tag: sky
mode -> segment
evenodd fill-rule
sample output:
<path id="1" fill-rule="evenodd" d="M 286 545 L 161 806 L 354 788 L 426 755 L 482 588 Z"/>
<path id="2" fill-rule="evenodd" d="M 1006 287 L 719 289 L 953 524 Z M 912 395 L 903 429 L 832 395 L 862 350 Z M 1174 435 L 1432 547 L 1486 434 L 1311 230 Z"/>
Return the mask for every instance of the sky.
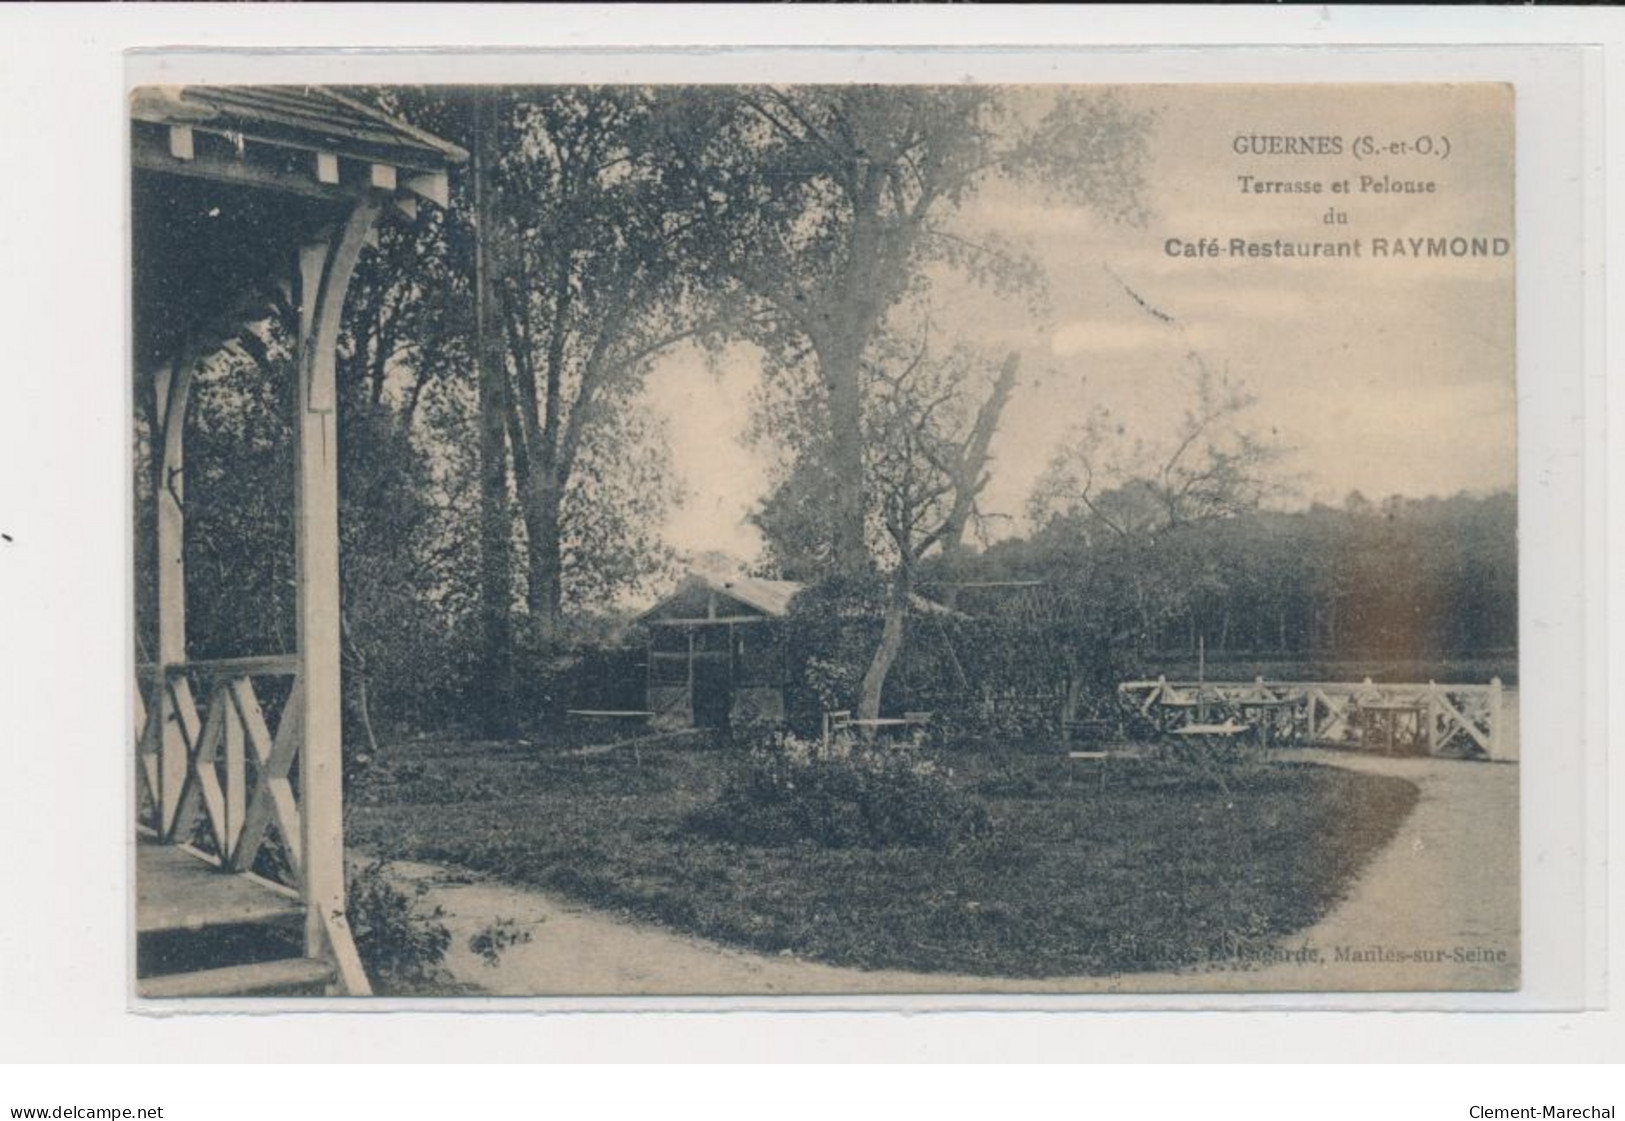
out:
<path id="1" fill-rule="evenodd" d="M 953 220 L 966 237 L 993 230 L 1034 257 L 1046 279 L 1048 309 L 1040 316 L 942 269 L 932 273 L 932 319 L 993 356 L 1019 351 L 1023 371 L 992 446 L 992 479 L 981 503 L 1007 532 L 1023 531 L 1025 499 L 1070 427 L 1099 405 L 1150 442 L 1168 438 L 1181 415 L 1191 350 L 1257 396 L 1251 423 L 1292 449 L 1280 468 L 1293 485 L 1284 505 L 1339 501 L 1355 489 L 1372 498 L 1508 489 L 1516 483 L 1513 257 L 1372 257 L 1374 238 L 1513 236 L 1512 96 L 1508 86 L 1120 86 L 1121 97 L 1155 113 L 1143 224 L 1115 224 L 1084 208 L 1047 202 L 1035 188 L 996 183 L 977 193 Z M 768 487 L 768 456 L 742 441 L 759 372 L 750 349 L 741 346 L 713 371 L 692 351 L 670 354 L 648 379 L 647 405 L 667 420 L 674 466 L 687 496 L 664 526 L 667 541 L 684 552 L 720 551 L 749 562 L 761 546 L 746 518 Z M 1360 241 L 1360 258 L 1296 259 L 1231 257 L 1230 240 Z M 1237 154 L 1235 146 L 1273 135 L 1338 137 L 1340 155 Z M 1242 177 L 1322 184 L 1320 194 L 1243 192 Z M 1435 184 L 1432 194 L 1362 191 L 1361 175 Z M 1217 238 L 1219 257 L 1169 255 L 1169 238 L 1187 243 Z M 1039 86 L 1008 92 L 1035 113 L 1050 95 Z M 1366 136 L 1388 149 L 1356 158 L 1354 140 Z M 1332 194 L 1333 181 L 1348 181 L 1350 194 Z M 1324 221 L 1334 207 L 1347 223 Z M 1433 152 L 1414 150 L 1424 136 Z"/>

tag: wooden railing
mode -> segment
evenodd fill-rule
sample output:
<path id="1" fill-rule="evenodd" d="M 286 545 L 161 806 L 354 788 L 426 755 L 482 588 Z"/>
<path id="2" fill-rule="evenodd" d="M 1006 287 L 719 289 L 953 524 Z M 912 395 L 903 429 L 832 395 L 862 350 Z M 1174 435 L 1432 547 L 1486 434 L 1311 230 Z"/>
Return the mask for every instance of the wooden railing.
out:
<path id="1" fill-rule="evenodd" d="M 193 840 L 200 825 L 207 829 L 200 849 L 227 870 L 259 872 L 299 890 L 306 857 L 295 776 L 301 748 L 299 712 L 302 700 L 296 655 L 278 655 L 138 667 L 144 687 L 137 692 L 138 822 L 145 832 L 176 844 Z M 254 683 L 256 677 L 288 680 L 273 731 Z M 274 825 L 280 859 L 259 860 Z M 203 696 L 201 710 L 194 698 Z"/>
<path id="2" fill-rule="evenodd" d="M 1162 679 L 1124 682 L 1117 688 L 1122 708 L 1164 732 L 1192 722 L 1231 719 L 1253 722 L 1281 712 L 1289 722 L 1294 738 L 1313 744 L 1394 748 L 1397 736 L 1405 746 L 1431 755 L 1455 753 L 1505 759 L 1509 740 L 1503 687 L 1499 677 L 1486 684 L 1329 682 L 1191 682 Z"/>
<path id="3" fill-rule="evenodd" d="M 138 829 L 163 842 L 189 845 L 225 873 L 251 874 L 298 897 L 305 907 L 305 956 L 333 963 L 339 993 L 364 996 L 371 991 L 345 914 L 344 857 L 336 781 L 342 764 L 339 738 L 315 745 L 307 739 L 307 698 L 298 655 L 278 655 L 138 666 L 135 714 Z M 255 681 L 279 681 L 280 704 L 265 705 Z"/>

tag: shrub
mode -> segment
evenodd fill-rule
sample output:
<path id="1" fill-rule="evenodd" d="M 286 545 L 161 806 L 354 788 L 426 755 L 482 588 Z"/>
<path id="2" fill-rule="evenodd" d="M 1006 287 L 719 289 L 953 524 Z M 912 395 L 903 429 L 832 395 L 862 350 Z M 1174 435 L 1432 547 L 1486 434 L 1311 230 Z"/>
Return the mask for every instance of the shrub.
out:
<path id="1" fill-rule="evenodd" d="M 785 688 L 786 724 L 799 733 L 810 735 L 820 729 L 824 712 L 851 707 L 851 699 L 859 694 L 862 679 L 880 639 L 886 589 L 873 575 L 857 579 L 835 578 L 810 586 L 794 597 L 786 620 L 787 678 Z"/>
<path id="2" fill-rule="evenodd" d="M 522 926 L 513 918 L 496 918 L 469 938 L 468 948 L 481 957 L 487 967 L 496 968 L 500 963 L 502 954 L 511 947 L 530 943 L 533 939 L 533 930 Z"/>
<path id="3" fill-rule="evenodd" d="M 716 803 L 691 816 L 690 826 L 715 837 L 743 844 L 772 845 L 808 842 L 827 848 L 906 846 L 948 848 L 990 838 L 994 828 L 986 807 L 956 788 L 945 771 L 913 749 L 877 746 L 841 738 L 828 746 L 785 733 L 759 739 L 726 777 Z"/>
<path id="4" fill-rule="evenodd" d="M 440 920 L 445 912 L 439 907 L 426 911 L 387 877 L 385 861 L 374 861 L 351 869 L 347 879 L 347 912 L 357 949 L 370 980 L 381 994 L 401 994 L 446 987 L 451 977 L 441 964 L 451 941 L 450 931 Z"/>

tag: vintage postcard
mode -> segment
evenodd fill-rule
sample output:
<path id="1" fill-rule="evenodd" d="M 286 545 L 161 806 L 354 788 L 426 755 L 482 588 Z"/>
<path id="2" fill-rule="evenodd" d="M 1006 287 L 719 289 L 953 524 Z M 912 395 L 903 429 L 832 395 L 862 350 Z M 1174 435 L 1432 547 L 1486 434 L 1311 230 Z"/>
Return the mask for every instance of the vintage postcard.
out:
<path id="1" fill-rule="evenodd" d="M 1520 987 L 1518 526 L 1514 325 L 1514 89 L 1505 84 L 139 86 L 130 93 L 134 568 L 135 994 L 153 1002 L 186 998 L 1512 991 Z"/>

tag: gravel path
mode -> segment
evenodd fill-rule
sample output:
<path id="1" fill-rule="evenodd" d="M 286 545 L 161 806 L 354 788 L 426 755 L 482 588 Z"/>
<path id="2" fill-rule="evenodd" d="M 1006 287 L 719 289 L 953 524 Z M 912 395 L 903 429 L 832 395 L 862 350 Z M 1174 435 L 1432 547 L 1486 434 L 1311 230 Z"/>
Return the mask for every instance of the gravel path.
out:
<path id="1" fill-rule="evenodd" d="M 1286 940 L 1264 961 L 1217 963 L 1191 972 L 1034 980 L 850 969 L 728 948 L 525 889 L 427 864 L 402 862 L 391 865 L 402 879 L 422 887 L 426 904 L 442 906 L 454 940 L 446 964 L 456 978 L 492 995 L 657 995 L 1010 993 L 1453 990 L 1516 989 L 1518 982 L 1519 940 L 1517 766 L 1305 750 L 1284 757 L 1403 777 L 1417 785 L 1422 796 L 1394 840 L 1362 874 L 1347 899 L 1311 929 Z M 468 948 L 470 938 L 498 918 L 511 919 L 533 939 L 505 950 L 494 968 Z"/>

